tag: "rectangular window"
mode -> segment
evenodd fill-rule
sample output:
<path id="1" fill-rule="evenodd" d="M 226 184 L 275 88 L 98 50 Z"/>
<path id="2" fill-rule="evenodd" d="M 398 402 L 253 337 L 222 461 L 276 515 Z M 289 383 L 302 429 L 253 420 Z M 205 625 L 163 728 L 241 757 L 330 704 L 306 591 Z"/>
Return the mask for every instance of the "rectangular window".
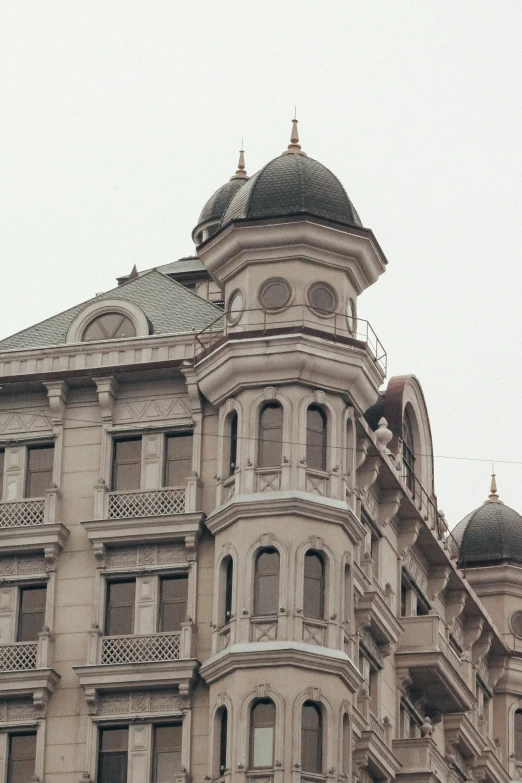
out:
<path id="1" fill-rule="evenodd" d="M 27 455 L 26 489 L 25 496 L 28 498 L 42 498 L 51 485 L 53 468 L 54 446 L 47 446 L 29 447 Z"/>
<path id="2" fill-rule="evenodd" d="M 188 578 L 185 576 L 181 577 L 169 577 L 161 578 L 160 585 L 159 626 L 159 631 L 164 632 L 171 632 L 180 631 L 181 627 L 181 623 L 185 620 L 187 612 Z"/>
<path id="3" fill-rule="evenodd" d="M 0 500 L 2 500 L 3 488 L 4 469 L 5 457 L 5 452 L 2 450 L 0 450 Z"/>
<path id="4" fill-rule="evenodd" d="M 176 725 L 160 726 L 154 726 L 153 731 L 153 772 L 152 783 L 171 783 L 181 771 L 181 750 L 182 728 L 180 724 Z"/>
<path id="5" fill-rule="evenodd" d="M 45 622 L 46 592 L 46 586 L 32 586 L 30 587 L 20 588 L 20 602 L 17 637 L 17 641 L 21 642 L 38 641 L 38 635 L 43 629 Z"/>
<path id="6" fill-rule="evenodd" d="M 186 485 L 188 477 L 192 470 L 192 462 L 193 440 L 192 433 L 185 433 L 176 435 L 168 436 L 166 440 L 166 449 L 165 470 L 164 485 L 168 487 L 182 487 Z"/>
<path id="7" fill-rule="evenodd" d="M 7 778 L 7 783 L 26 783 L 32 779 L 35 773 L 36 743 L 36 733 L 27 733 L 25 734 L 13 734 L 9 736 L 9 758 Z"/>
<path id="8" fill-rule="evenodd" d="M 107 588 L 106 624 L 105 633 L 108 636 L 131 635 L 134 631 L 134 615 L 136 584 L 134 580 L 129 580 L 118 582 L 108 583 Z"/>
<path id="9" fill-rule="evenodd" d="M 142 445 L 141 436 L 137 438 L 115 441 L 114 446 L 112 485 L 113 491 L 124 491 L 139 490 L 141 485 L 141 455 Z"/>
<path id="10" fill-rule="evenodd" d="M 97 783 L 127 783 L 128 747 L 128 728 L 119 727 L 117 728 L 101 728 L 100 734 L 98 773 Z"/>

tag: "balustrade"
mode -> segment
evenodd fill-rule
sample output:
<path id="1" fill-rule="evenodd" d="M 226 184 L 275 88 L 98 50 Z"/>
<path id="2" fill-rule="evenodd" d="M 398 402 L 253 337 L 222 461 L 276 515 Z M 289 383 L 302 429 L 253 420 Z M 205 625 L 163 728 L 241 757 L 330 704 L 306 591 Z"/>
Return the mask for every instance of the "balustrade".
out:
<path id="1" fill-rule="evenodd" d="M 102 665 L 166 661 L 173 661 L 181 659 L 181 631 L 171 633 L 161 633 L 149 635 L 137 635 L 102 637 L 101 661 Z"/>
<path id="2" fill-rule="evenodd" d="M 154 516 L 162 516 L 185 513 L 186 509 L 186 488 L 166 488 L 168 489 L 125 492 L 108 492 L 108 504 L 107 515 L 108 519 L 124 519 Z"/>
<path id="3" fill-rule="evenodd" d="M 45 499 L 29 499 L 11 502 L 0 502 L 0 528 L 6 528 L 27 526 L 44 524 L 45 518 Z"/>
<path id="4" fill-rule="evenodd" d="M 7 672 L 36 669 L 37 665 L 38 646 L 38 642 L 19 642 L 14 644 L 0 645 L 0 671 Z"/>

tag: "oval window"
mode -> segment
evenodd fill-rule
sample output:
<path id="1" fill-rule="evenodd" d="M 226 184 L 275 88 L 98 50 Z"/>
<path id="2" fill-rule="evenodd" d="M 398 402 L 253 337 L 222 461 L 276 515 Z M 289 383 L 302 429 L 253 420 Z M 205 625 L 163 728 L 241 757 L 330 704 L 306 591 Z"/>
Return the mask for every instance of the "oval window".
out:
<path id="1" fill-rule="evenodd" d="M 229 301 L 228 314 L 228 322 L 232 325 L 238 322 L 243 312 L 244 308 L 244 299 L 242 291 L 236 290 L 231 296 Z"/>
<path id="2" fill-rule="evenodd" d="M 286 306 L 290 300 L 291 294 L 290 286 L 287 281 L 281 278 L 274 278 L 265 282 L 261 289 L 260 296 L 260 301 L 263 307 L 268 310 L 275 310 L 280 309 Z"/>
<path id="3" fill-rule="evenodd" d="M 512 615 L 510 621 L 511 627 L 513 632 L 517 637 L 522 638 L 522 611 L 515 611 Z"/>
<path id="4" fill-rule="evenodd" d="M 309 290 L 308 295 L 309 305 L 318 315 L 327 316 L 333 314 L 336 309 L 337 299 L 334 290 L 327 284 L 322 283 L 312 286 Z"/>
<path id="5" fill-rule="evenodd" d="M 82 341 L 92 341 L 127 338 L 136 336 L 136 329 L 130 318 L 120 313 L 114 312 L 109 312 L 98 316 L 91 321 L 84 331 Z"/>

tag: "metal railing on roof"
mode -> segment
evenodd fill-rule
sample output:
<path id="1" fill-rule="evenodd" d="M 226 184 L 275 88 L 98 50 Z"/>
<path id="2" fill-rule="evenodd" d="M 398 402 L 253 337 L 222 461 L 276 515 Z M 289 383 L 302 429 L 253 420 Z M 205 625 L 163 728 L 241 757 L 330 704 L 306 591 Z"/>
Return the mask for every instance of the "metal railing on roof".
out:
<path id="1" fill-rule="evenodd" d="M 246 309 L 239 311 L 229 310 L 218 317 L 208 326 L 195 335 L 195 359 L 200 358 L 203 352 L 207 352 L 226 339 L 238 339 L 272 335 L 297 333 L 313 335 L 327 340 L 363 348 L 368 354 L 383 378 L 387 375 L 387 354 L 371 325 L 367 320 L 336 312 L 322 314 L 303 304 L 289 305 L 283 309 L 276 311 L 259 308 Z"/>

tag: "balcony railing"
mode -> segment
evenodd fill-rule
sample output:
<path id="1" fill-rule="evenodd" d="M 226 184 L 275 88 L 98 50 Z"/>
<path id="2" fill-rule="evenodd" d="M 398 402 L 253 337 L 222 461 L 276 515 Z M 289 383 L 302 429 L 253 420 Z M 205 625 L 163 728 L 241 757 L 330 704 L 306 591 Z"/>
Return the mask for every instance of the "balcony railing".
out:
<path id="1" fill-rule="evenodd" d="M 154 516 L 163 516 L 184 513 L 186 506 L 186 487 L 182 487 L 143 491 L 108 492 L 108 519 L 124 519 Z"/>
<path id="2" fill-rule="evenodd" d="M 384 743 L 385 741 L 385 729 L 376 716 L 370 711 L 369 716 L 369 720 L 370 730 L 374 732 Z"/>
<path id="3" fill-rule="evenodd" d="M 29 499 L 11 502 L 0 502 L 0 528 L 6 528 L 37 525 L 44 525 L 45 499 Z"/>
<path id="4" fill-rule="evenodd" d="M 204 353 L 226 339 L 236 339 L 294 333 L 309 334 L 337 342 L 364 348 L 382 376 L 386 377 L 387 361 L 387 354 L 369 322 L 365 320 L 348 316 L 344 313 L 329 313 L 322 317 L 316 315 L 307 305 L 297 304 L 286 307 L 281 311 L 274 313 L 261 308 L 247 309 L 241 312 L 228 312 L 220 316 L 211 324 L 195 336 L 194 354 L 197 360 Z"/>
<path id="5" fill-rule="evenodd" d="M 150 635 L 135 635 L 102 637 L 102 649 L 101 660 L 102 664 L 121 664 L 166 661 L 175 661 L 181 658 L 181 632 L 173 632 L 171 633 L 161 633 Z"/>
<path id="6" fill-rule="evenodd" d="M 0 645 L 0 671 L 7 672 L 37 669 L 38 642 L 19 642 L 14 644 L 4 645 Z"/>

